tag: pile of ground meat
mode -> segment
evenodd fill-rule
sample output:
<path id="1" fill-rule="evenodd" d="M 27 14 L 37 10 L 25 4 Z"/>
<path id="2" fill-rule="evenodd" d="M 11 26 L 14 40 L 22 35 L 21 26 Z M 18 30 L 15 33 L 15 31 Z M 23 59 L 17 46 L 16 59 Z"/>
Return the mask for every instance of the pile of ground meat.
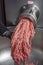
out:
<path id="1" fill-rule="evenodd" d="M 24 18 L 22 18 L 19 22 L 15 29 L 14 29 L 11 39 L 11 55 L 14 61 L 19 65 L 20 65 L 20 62 L 24 62 L 25 63 L 25 62 L 30 55 L 31 49 L 31 43 L 30 42 L 34 36 L 34 27 L 33 23 L 30 19 Z M 35 65 L 33 64 L 25 64 L 27 65 Z"/>

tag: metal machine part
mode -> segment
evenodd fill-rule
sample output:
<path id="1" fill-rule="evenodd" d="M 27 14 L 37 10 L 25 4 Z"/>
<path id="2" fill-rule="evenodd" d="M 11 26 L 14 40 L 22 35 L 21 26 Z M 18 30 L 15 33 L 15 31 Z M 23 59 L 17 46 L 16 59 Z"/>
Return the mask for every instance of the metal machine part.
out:
<path id="1" fill-rule="evenodd" d="M 28 18 L 33 22 L 34 26 L 35 27 L 36 27 L 37 21 L 39 17 L 40 13 L 38 6 L 33 3 L 34 2 L 28 1 L 28 3 L 27 4 L 22 6 L 20 10 L 19 19 L 23 18 L 24 17 Z"/>

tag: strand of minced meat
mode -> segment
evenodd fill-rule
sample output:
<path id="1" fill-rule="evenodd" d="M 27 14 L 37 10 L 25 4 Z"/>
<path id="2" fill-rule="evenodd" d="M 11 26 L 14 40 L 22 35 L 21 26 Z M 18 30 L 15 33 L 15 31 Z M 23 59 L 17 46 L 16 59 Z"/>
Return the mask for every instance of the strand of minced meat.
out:
<path id="1" fill-rule="evenodd" d="M 20 65 L 21 60 L 22 61 L 25 62 L 30 55 L 31 49 L 31 45 L 30 41 L 34 36 L 34 26 L 31 20 L 26 18 L 22 18 L 19 22 L 15 29 L 14 29 L 11 39 L 11 55 L 14 61 L 19 65 Z"/>

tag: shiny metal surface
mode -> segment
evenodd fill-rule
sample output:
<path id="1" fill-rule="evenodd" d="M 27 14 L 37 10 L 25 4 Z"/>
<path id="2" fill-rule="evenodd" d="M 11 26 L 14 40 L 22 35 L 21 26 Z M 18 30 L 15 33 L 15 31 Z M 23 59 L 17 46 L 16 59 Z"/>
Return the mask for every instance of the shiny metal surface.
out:
<path id="1" fill-rule="evenodd" d="M 11 57 L 10 50 L 11 49 L 8 48 L 1 50 L 0 59 L 0 65 L 18 65 L 16 64 L 15 64 Z M 28 63 L 31 62 L 35 63 L 35 65 L 38 61 L 38 65 L 43 65 L 43 53 L 39 50 L 34 49 L 34 51 L 33 49 L 30 57 L 27 61 Z"/>
<path id="2" fill-rule="evenodd" d="M 36 32 L 35 37 L 32 42 L 33 42 L 31 51 L 31 55 L 29 59 L 27 60 L 28 64 L 30 62 L 32 62 L 36 65 L 37 61 L 38 63 L 38 65 L 43 65 L 43 44 L 42 46 L 43 42 L 43 37 L 42 33 L 43 35 L 43 30 L 39 31 L 41 30 L 37 29 L 36 28 Z M 13 60 L 11 56 L 10 41 L 10 40 L 6 38 L 0 37 L 0 65 L 17 65 Z M 23 65 L 22 63 L 21 65 Z M 38 40 L 37 41 L 37 39 L 38 39 Z"/>
<path id="3" fill-rule="evenodd" d="M 0 38 L 0 65 L 14 65 L 14 63 L 11 56 L 10 47 L 10 40 L 4 37 L 5 38 L 1 37 Z"/>

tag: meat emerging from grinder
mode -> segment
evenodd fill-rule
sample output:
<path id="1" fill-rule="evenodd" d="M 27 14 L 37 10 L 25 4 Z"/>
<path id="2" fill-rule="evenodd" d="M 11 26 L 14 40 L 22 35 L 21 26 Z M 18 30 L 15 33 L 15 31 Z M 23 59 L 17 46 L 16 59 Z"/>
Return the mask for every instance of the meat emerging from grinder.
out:
<path id="1" fill-rule="evenodd" d="M 11 39 L 11 55 L 14 61 L 19 65 L 20 65 L 20 63 L 22 60 L 25 64 L 25 62 L 30 55 L 31 53 L 30 54 L 31 50 L 31 42 L 30 42 L 34 36 L 34 31 L 35 33 L 34 28 L 34 26 L 32 21 L 31 20 L 26 18 L 22 18 L 19 22 L 15 29 L 14 29 Z"/>

